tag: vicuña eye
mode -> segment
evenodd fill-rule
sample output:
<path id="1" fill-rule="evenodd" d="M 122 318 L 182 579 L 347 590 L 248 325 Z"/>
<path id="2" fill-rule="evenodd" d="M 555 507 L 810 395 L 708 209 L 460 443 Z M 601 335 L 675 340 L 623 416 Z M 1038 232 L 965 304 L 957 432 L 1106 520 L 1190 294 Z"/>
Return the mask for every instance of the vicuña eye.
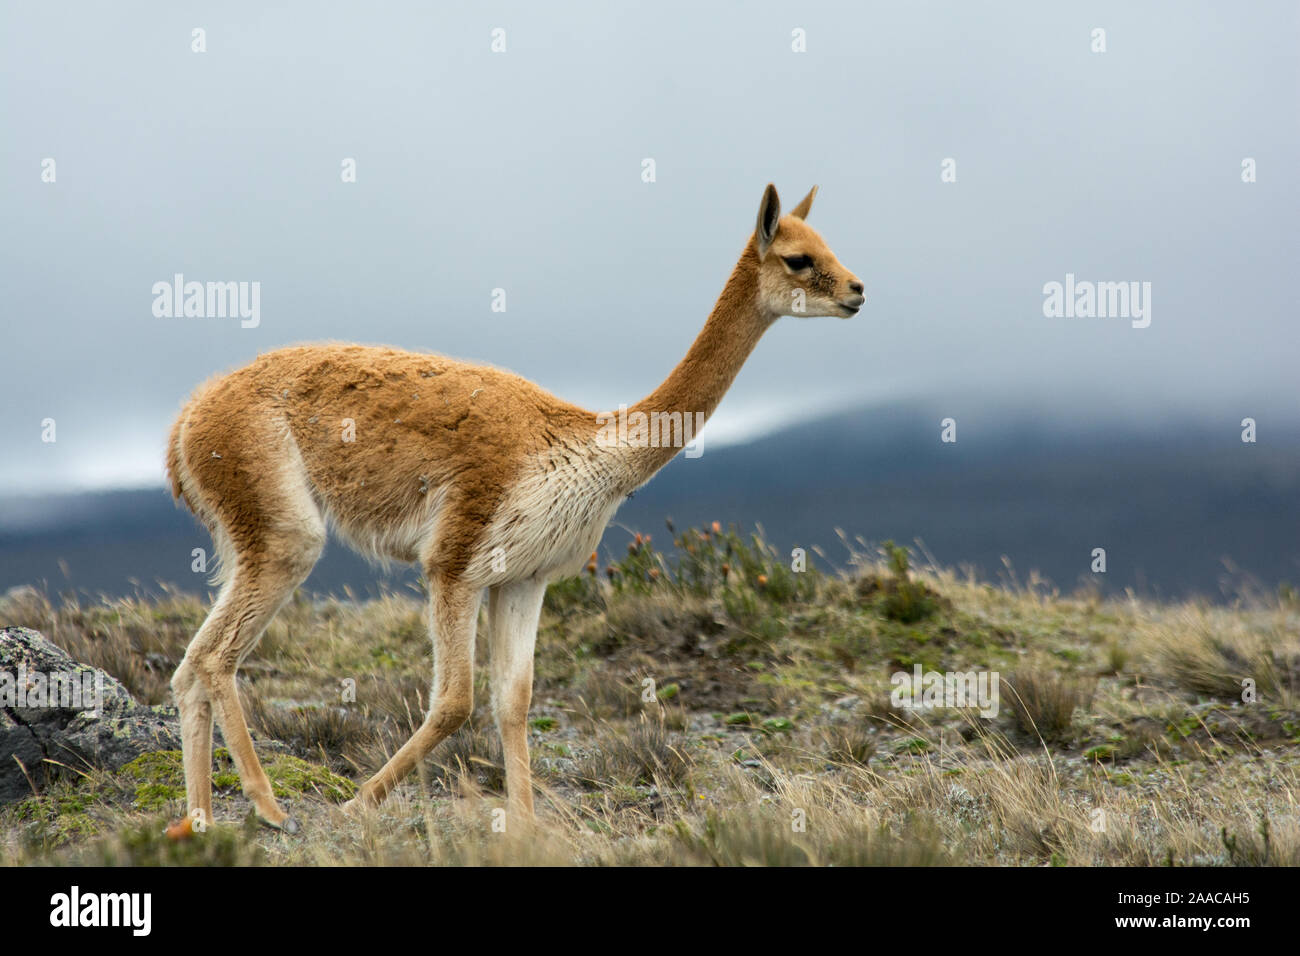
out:
<path id="1" fill-rule="evenodd" d="M 794 256 L 783 257 L 783 260 L 787 267 L 794 271 L 800 271 L 810 268 L 814 262 L 809 255 L 800 255 Z"/>

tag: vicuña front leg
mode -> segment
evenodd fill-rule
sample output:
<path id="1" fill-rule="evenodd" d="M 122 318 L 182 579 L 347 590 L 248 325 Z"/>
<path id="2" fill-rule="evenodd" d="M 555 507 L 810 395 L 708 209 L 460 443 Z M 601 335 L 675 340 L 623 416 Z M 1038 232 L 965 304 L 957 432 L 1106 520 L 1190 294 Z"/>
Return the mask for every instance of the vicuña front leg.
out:
<path id="1" fill-rule="evenodd" d="M 502 742 L 506 769 L 509 816 L 512 821 L 527 825 L 533 821 L 533 801 L 527 737 L 527 719 L 531 698 L 536 632 L 546 587 L 545 581 L 531 579 L 495 587 L 490 591 L 489 612 L 490 672 L 494 711 Z"/>
<path id="2" fill-rule="evenodd" d="M 474 638 L 481 591 L 468 588 L 462 584 L 430 575 L 431 603 L 431 627 L 434 649 L 434 676 L 431 706 L 421 727 L 376 774 L 361 787 L 356 797 L 344 807 L 348 810 L 377 806 L 406 775 L 437 745 L 461 726 L 472 712 L 473 681 L 472 676 Z"/>

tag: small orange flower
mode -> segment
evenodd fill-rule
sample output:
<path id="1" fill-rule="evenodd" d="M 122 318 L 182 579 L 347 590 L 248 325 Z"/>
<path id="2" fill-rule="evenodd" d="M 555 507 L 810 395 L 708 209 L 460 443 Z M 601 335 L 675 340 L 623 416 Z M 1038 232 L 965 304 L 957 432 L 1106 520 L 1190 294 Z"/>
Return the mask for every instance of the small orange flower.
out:
<path id="1" fill-rule="evenodd" d="M 768 582 L 767 576 L 763 574 L 759 574 L 757 578 L 757 582 L 759 587 L 765 587 Z"/>
<path id="2" fill-rule="evenodd" d="M 713 533 L 717 534 L 721 534 L 722 528 L 720 522 L 716 520 L 712 522 L 712 529 Z"/>
<path id="3" fill-rule="evenodd" d="M 164 833 L 167 839 L 174 841 L 186 840 L 194 834 L 193 825 L 193 819 L 189 817 L 184 817 L 169 824 Z"/>
<path id="4" fill-rule="evenodd" d="M 649 575 L 652 580 L 656 580 L 659 578 L 660 574 L 659 570 L 653 568 L 649 570 Z"/>
<path id="5" fill-rule="evenodd" d="M 730 567 L 728 563 L 721 564 L 721 571 L 724 577 L 724 578 L 728 576 L 730 571 Z"/>

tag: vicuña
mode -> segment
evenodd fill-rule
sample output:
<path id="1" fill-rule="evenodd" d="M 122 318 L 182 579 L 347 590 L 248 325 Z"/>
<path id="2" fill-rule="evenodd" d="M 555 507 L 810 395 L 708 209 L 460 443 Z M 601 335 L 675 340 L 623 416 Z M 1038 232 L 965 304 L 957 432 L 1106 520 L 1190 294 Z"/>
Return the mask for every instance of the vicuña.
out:
<path id="1" fill-rule="evenodd" d="M 526 723 L 531 698 L 536 630 L 547 582 L 580 571 L 621 501 L 676 455 L 675 443 L 609 443 L 596 416 L 509 372 L 426 353 L 357 345 L 321 344 L 279 349 L 201 386 L 184 406 L 170 433 L 167 456 L 171 488 L 210 529 L 220 561 L 220 592 L 171 681 L 180 713 L 188 807 L 210 821 L 213 717 L 218 721 L 247 796 L 264 822 L 294 832 L 299 824 L 279 806 L 252 744 L 236 688 L 236 673 L 279 608 L 311 571 L 325 544 L 327 523 L 359 551 L 378 558 L 418 562 L 428 583 L 434 659 L 431 704 L 421 727 L 359 791 L 347 808 L 375 806 L 471 713 L 477 617 L 486 591 L 492 703 L 505 755 L 509 819 L 529 823 L 534 818 Z M 770 183 L 762 196 L 755 229 L 697 339 L 667 379 L 630 412 L 688 417 L 711 415 L 766 329 L 781 315 L 852 317 L 864 304 L 863 286 L 805 222 L 816 187 L 785 217 Z"/>

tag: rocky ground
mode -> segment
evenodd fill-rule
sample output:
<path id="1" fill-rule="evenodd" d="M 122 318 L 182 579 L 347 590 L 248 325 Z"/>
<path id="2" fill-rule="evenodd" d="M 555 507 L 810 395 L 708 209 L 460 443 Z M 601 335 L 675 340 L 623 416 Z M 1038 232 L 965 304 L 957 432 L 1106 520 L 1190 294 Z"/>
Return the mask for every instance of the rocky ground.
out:
<path id="1" fill-rule="evenodd" d="M 1058 594 L 1038 581 L 994 587 L 940 569 L 912 569 L 906 551 L 845 542 L 854 557 L 846 575 L 796 570 L 755 538 L 715 527 L 678 533 L 673 561 L 639 535 L 617 561 L 551 587 L 539 635 L 531 739 L 540 827 L 531 835 L 497 832 L 493 811 L 504 805 L 500 750 L 487 706 L 486 668 L 479 667 L 476 714 L 377 813 L 353 820 L 338 807 L 411 733 L 426 707 L 430 648 L 420 596 L 400 593 L 365 602 L 297 596 L 279 615 L 242 673 L 242 691 L 261 755 L 278 794 L 305 826 L 294 836 L 257 827 L 224 750 L 214 754 L 217 825 L 191 840 L 169 841 L 161 831 L 186 808 L 168 680 L 206 609 L 195 596 L 101 601 L 15 590 L 1 602 L 0 669 L 100 668 L 107 674 L 110 705 L 97 717 L 69 708 L 0 708 L 0 861 L 8 863 L 425 863 L 1213 865 L 1300 864 L 1300 603 L 1294 594 L 1252 595 L 1230 607 Z M 998 674 L 997 712 L 890 695 L 919 666 L 922 672 Z"/>

